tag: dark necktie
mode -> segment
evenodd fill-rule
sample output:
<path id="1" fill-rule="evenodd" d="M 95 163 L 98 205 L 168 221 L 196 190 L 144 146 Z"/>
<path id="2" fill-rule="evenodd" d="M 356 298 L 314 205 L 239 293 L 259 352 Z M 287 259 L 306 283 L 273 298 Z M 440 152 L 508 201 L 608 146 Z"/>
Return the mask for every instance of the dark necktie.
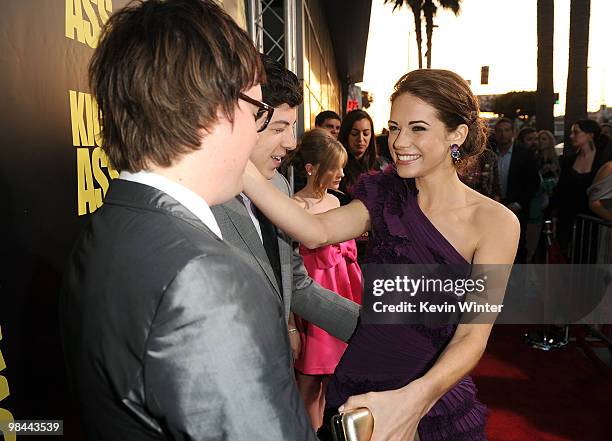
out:
<path id="1" fill-rule="evenodd" d="M 263 245 L 277 281 L 279 289 L 282 295 L 282 283 L 280 259 L 279 253 L 277 233 L 276 227 L 269 221 L 263 213 L 262 213 L 252 204 L 251 206 L 259 222 L 263 241 Z"/>

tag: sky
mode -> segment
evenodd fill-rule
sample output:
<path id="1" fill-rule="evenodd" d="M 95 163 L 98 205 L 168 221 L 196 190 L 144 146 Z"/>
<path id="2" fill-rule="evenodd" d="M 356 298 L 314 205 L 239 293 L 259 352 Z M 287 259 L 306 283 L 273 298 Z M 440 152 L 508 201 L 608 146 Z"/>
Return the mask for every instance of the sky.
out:
<path id="1" fill-rule="evenodd" d="M 522 90 L 537 90 L 537 0 L 462 0 L 460 15 L 456 16 L 450 11 L 439 10 L 433 22 L 439 27 L 434 29 L 432 67 L 453 70 L 472 83 L 472 89 L 477 94 L 496 94 Z M 363 82 L 359 86 L 373 94 L 374 101 L 368 111 L 374 119 L 376 133 L 386 126 L 390 109 L 389 98 L 394 84 L 401 75 L 418 67 L 413 14 L 405 7 L 392 13 L 392 5 L 385 5 L 383 0 L 373 0 Z M 604 103 L 612 107 L 612 53 L 610 49 L 612 18 L 612 0 L 591 0 L 590 37 L 588 67 L 588 111 L 596 111 Z M 560 103 L 553 108 L 555 115 L 564 115 L 568 60 L 570 0 L 555 0 L 554 71 L 554 90 L 560 94 Z M 483 65 L 490 66 L 489 85 L 480 85 L 480 70 Z M 423 20 L 423 63 L 425 66 L 425 25 Z"/>

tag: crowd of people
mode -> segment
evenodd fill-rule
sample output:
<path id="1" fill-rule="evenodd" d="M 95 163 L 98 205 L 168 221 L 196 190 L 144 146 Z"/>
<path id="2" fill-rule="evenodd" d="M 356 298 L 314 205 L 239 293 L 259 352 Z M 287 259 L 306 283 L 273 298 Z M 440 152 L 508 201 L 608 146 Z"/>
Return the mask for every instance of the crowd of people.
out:
<path id="1" fill-rule="evenodd" d="M 560 156 L 555 149 L 558 141 L 550 130 L 538 130 L 528 125 L 517 131 L 518 121 L 503 117 L 491 123 L 486 147 L 482 153 L 468 162 L 464 162 L 458 171 L 461 180 L 476 191 L 505 205 L 517 215 L 521 225 L 521 237 L 515 263 L 544 263 L 546 259 L 546 243 L 542 234 L 542 227 L 546 219 L 554 219 L 556 227 L 554 232 L 564 259 L 569 257 L 573 223 L 577 214 L 596 216 L 604 220 L 612 220 L 609 200 L 612 189 L 607 178 L 612 172 L 612 147 L 609 134 L 609 123 L 600 124 L 593 120 L 581 120 L 572 125 L 570 136 L 572 153 Z M 333 191 L 344 205 L 353 200 L 352 189 L 361 173 L 383 169 L 391 162 L 386 128 L 380 136 L 369 136 L 374 130 L 371 119 L 365 110 L 353 110 L 342 120 L 334 111 L 323 111 L 315 119 L 316 127 L 326 128 L 334 135 L 341 133 L 340 140 L 349 154 L 349 161 L 344 169 L 344 177 L 339 192 Z M 340 127 L 339 131 L 331 132 L 331 127 Z M 365 251 L 363 247 L 359 249 L 362 256 Z"/>
<path id="2" fill-rule="evenodd" d="M 557 160 L 552 133 L 523 128 L 515 137 L 515 122 L 502 117 L 489 137 L 475 97 L 464 79 L 447 70 L 421 69 L 407 73 L 396 82 L 387 132 L 377 139 L 373 121 L 365 110 L 353 110 L 343 117 L 326 110 L 315 118 L 315 128 L 296 140 L 295 127 L 303 91 L 296 75 L 274 60 L 257 52 L 247 34 L 212 0 L 151 0 L 116 11 L 105 25 L 89 68 L 91 89 L 100 107 L 103 146 L 113 166 L 122 172 L 109 188 L 104 205 L 92 215 L 70 256 L 62 290 L 60 315 L 67 368 L 88 439 L 309 440 L 331 440 L 330 419 L 336 412 L 368 407 L 375 421 L 371 440 L 485 440 L 486 410 L 469 375 L 486 347 L 492 324 L 372 325 L 359 320 L 363 285 L 359 262 L 383 264 L 456 264 L 468 275 L 472 264 L 505 264 L 532 259 L 546 209 L 558 209 L 560 239 L 570 210 L 589 210 L 588 193 L 593 211 L 609 217 L 611 163 L 607 155 L 607 140 L 593 121 L 578 121 L 572 128 L 572 141 L 577 153 Z M 301 184 L 295 193 L 278 169 L 291 163 Z M 510 273 L 503 273 L 497 286 L 504 286 Z"/>

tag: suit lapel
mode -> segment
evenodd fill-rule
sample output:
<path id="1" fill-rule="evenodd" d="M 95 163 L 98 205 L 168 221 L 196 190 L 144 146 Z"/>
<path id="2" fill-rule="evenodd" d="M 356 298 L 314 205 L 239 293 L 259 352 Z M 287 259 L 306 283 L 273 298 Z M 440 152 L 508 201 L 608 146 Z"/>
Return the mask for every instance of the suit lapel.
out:
<path id="1" fill-rule="evenodd" d="M 242 201 L 237 199 L 241 197 L 239 196 L 223 204 L 223 208 L 229 219 L 247 247 L 250 252 L 253 256 L 264 272 L 274 288 L 277 295 L 282 298 L 275 276 L 262 243 L 248 212 Z"/>
<path id="2" fill-rule="evenodd" d="M 281 277 L 286 319 L 289 317 L 291 302 L 293 291 L 293 255 L 292 240 L 289 236 L 278 230 L 278 235 L 279 256 L 281 267 Z M 288 183 L 282 175 L 277 171 L 271 181 L 274 186 L 289 197 L 292 197 L 292 191 Z"/>

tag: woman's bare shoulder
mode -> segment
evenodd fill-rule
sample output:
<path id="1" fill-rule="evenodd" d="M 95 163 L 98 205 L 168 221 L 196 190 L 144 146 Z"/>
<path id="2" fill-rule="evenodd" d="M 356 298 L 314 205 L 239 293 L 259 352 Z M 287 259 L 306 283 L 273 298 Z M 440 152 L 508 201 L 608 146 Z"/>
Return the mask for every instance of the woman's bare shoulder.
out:
<path id="1" fill-rule="evenodd" d="M 475 242 L 474 262 L 491 264 L 496 263 L 512 263 L 515 257 L 520 234 L 520 225 L 517 216 L 509 209 L 500 203 L 483 195 L 477 193 L 473 196 L 474 204 L 472 228 Z"/>
<path id="2" fill-rule="evenodd" d="M 492 230 L 501 231 L 520 229 L 518 218 L 512 211 L 502 204 L 473 190 L 471 196 L 475 208 L 473 214 L 473 219 L 474 225 L 480 231 L 488 231 Z"/>
<path id="3" fill-rule="evenodd" d="M 607 161 L 609 162 L 604 163 L 597 172 L 595 177 L 594 179 L 594 183 L 597 183 L 604 178 L 612 174 L 612 161 Z"/>
<path id="4" fill-rule="evenodd" d="M 325 197 L 328 202 L 332 208 L 335 208 L 340 207 L 340 200 L 335 195 L 328 193 L 326 193 Z"/>
<path id="5" fill-rule="evenodd" d="M 300 195 L 299 191 L 298 193 L 294 194 L 292 198 L 300 207 L 304 209 L 308 209 L 310 205 L 306 199 Z"/>

